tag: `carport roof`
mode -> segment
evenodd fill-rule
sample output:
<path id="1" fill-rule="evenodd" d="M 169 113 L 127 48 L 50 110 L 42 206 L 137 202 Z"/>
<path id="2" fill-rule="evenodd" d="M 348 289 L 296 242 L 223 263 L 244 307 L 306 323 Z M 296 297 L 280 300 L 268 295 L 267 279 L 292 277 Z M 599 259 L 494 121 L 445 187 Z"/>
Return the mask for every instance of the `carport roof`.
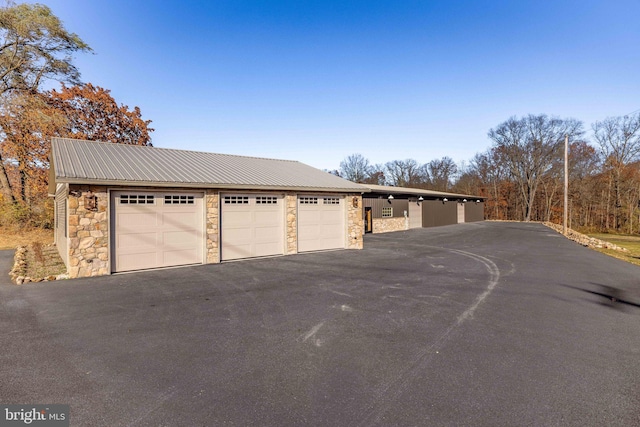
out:
<path id="1" fill-rule="evenodd" d="M 257 189 L 360 193 L 367 192 L 366 188 L 336 176 L 296 161 L 261 158 L 140 146 L 62 138 L 52 138 L 51 169 L 57 183 L 145 186 L 245 189 Z"/>
<path id="2" fill-rule="evenodd" d="M 369 184 L 362 184 L 363 187 L 367 188 L 370 192 L 378 194 L 379 193 L 398 195 L 413 196 L 433 197 L 440 198 L 444 197 L 451 198 L 458 198 L 477 199 L 484 200 L 485 198 L 481 196 L 444 192 L 423 189 L 389 186 L 385 186 Z"/>

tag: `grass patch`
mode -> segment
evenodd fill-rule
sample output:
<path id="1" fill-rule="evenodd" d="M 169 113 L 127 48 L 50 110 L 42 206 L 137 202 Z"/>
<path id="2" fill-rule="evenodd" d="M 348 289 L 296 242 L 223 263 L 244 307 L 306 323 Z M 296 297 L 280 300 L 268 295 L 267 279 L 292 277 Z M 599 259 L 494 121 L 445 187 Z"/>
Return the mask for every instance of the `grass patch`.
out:
<path id="1" fill-rule="evenodd" d="M 49 276 L 56 276 L 66 272 L 66 268 L 63 261 L 60 256 L 56 247 L 51 245 L 45 246 L 38 242 L 36 242 L 27 247 L 26 258 L 27 267 L 26 274 L 27 277 L 36 278 L 45 278 Z"/>
<path id="2" fill-rule="evenodd" d="M 601 252 L 619 259 L 629 262 L 633 264 L 640 265 L 640 236 L 615 234 L 599 233 L 590 233 L 589 236 L 612 243 L 621 247 L 625 248 L 629 251 L 628 253 L 607 249 L 595 249 Z"/>
<path id="3" fill-rule="evenodd" d="M 0 250 L 9 249 L 14 249 L 19 246 L 25 246 L 33 244 L 35 242 L 39 242 L 44 246 L 52 244 L 54 240 L 54 232 L 50 229 L 38 229 L 16 230 L 5 227 L 0 227 Z"/>

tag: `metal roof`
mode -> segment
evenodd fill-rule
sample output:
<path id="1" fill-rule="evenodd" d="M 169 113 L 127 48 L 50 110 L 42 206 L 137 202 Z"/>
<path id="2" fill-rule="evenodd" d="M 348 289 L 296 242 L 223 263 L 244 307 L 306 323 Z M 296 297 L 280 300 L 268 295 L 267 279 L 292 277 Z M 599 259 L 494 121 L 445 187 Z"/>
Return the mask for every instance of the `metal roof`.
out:
<path id="1" fill-rule="evenodd" d="M 261 158 L 130 145 L 62 138 L 52 138 L 51 162 L 56 182 L 63 183 L 106 185 L 159 186 L 167 187 L 173 186 L 238 189 L 265 189 L 280 190 L 352 192 L 363 193 L 369 190 L 357 184 L 296 161 Z"/>
<path id="2" fill-rule="evenodd" d="M 385 186 L 369 184 L 360 184 L 374 193 L 379 193 L 399 195 L 411 195 L 427 197 L 436 197 L 440 198 L 444 197 L 451 198 L 457 198 L 480 199 L 484 201 L 485 197 L 479 196 L 444 192 L 422 189 L 411 188 L 403 187 Z"/>

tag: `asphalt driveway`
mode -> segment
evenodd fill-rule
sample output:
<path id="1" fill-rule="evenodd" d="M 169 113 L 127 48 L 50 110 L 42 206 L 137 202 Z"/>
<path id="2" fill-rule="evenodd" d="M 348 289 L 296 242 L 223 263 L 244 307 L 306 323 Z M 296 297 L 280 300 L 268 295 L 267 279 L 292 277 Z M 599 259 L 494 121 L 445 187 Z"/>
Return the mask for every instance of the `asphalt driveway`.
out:
<path id="1" fill-rule="evenodd" d="M 364 250 L 328 252 L 38 284 L 11 286 L 5 272 L 0 280 L 0 403 L 59 403 L 71 405 L 71 424 L 80 426 L 313 425 L 321 426 L 424 425 L 640 425 L 640 309 L 634 296 L 640 295 L 640 269 L 577 245 L 542 225 L 487 222 L 366 236 Z M 8 273 L 12 253 L 1 252 L 0 268 Z M 622 301 L 611 302 L 612 289 L 619 289 Z"/>

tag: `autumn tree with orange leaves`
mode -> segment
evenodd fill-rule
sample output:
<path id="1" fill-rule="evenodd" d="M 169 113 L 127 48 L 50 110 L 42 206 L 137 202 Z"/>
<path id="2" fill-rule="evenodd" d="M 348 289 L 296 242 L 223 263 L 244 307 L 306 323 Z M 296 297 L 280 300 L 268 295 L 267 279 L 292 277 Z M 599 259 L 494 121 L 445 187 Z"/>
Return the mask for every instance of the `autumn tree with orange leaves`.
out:
<path id="1" fill-rule="evenodd" d="M 47 6 L 39 4 L 17 4 L 8 1 L 0 10 L 0 225 L 13 222 L 28 223 L 26 219 L 33 211 L 44 211 L 49 163 L 50 142 L 51 136 L 68 137 L 138 145 L 151 145 L 150 120 L 143 120 L 138 106 L 132 109 L 115 101 L 108 90 L 88 83 L 82 85 L 79 71 L 72 62 L 72 54 L 78 52 L 90 52 L 91 48 L 74 33 L 69 32 Z M 61 89 L 42 92 L 41 85 L 52 80 L 62 83 Z M 21 213 L 4 215 L 8 211 Z"/>
<path id="2" fill-rule="evenodd" d="M 81 86 L 68 87 L 63 84 L 60 91 L 53 90 L 45 94 L 49 105 L 64 115 L 67 121 L 59 130 L 57 136 L 117 143 L 152 146 L 150 133 L 154 130 L 148 126 L 152 120 L 142 120 L 140 108 L 136 107 L 131 111 L 127 105 L 119 105 L 111 95 L 109 90 L 88 83 Z"/>
<path id="3" fill-rule="evenodd" d="M 31 205 L 35 200 L 46 196 L 46 183 L 51 136 L 56 136 L 137 145 L 151 145 L 151 121 L 142 119 L 140 109 L 136 106 L 132 111 L 125 105 L 118 105 L 111 95 L 109 90 L 89 84 L 79 86 L 68 87 L 63 85 L 59 91 L 53 90 L 43 93 L 15 95 L 0 113 L 0 130 L 2 138 L 1 153 L 8 162 L 10 172 L 19 177 L 9 183 L 14 201 Z"/>

